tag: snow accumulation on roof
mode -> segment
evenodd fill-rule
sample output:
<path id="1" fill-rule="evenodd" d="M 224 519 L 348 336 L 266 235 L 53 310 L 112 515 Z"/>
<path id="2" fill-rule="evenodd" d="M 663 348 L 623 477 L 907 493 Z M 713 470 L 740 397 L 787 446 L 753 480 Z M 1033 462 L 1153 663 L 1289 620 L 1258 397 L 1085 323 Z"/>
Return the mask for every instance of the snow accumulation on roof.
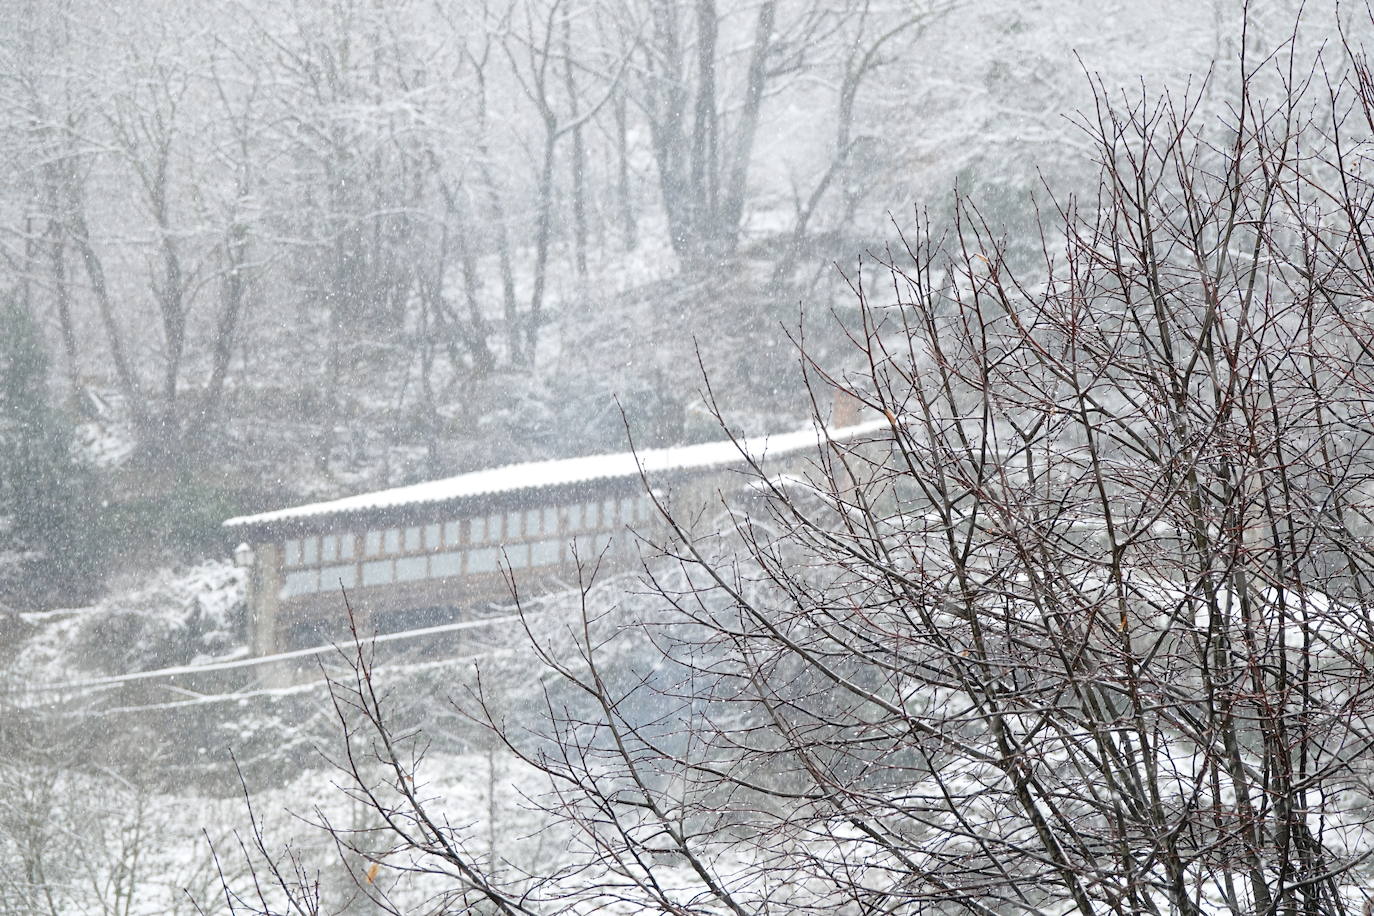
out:
<path id="1" fill-rule="evenodd" d="M 887 429 L 889 424 L 886 418 L 840 428 L 814 427 L 790 433 L 667 448 L 522 463 L 491 468 L 427 482 L 230 519 L 223 523 L 227 529 L 315 519 L 327 516 L 450 501 L 501 493 L 523 491 L 616 478 L 629 478 L 678 471 L 697 470 L 744 463 L 746 455 L 760 463 L 772 458 L 818 449 L 828 442 L 843 443 Z"/>

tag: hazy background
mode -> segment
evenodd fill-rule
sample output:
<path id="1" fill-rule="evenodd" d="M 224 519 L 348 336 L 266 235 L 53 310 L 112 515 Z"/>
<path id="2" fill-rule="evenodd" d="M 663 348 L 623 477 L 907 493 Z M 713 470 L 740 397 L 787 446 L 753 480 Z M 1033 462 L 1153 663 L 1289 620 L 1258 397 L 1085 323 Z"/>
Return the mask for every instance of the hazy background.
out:
<path id="1" fill-rule="evenodd" d="M 98 597 L 109 575 L 227 553 L 217 522 L 238 512 L 445 475 L 474 467 L 624 447 L 620 402 L 642 443 L 697 440 L 714 434 L 699 395 L 698 348 L 728 417 L 755 433 L 796 426 L 808 410 L 787 329 L 805 322 L 822 361 L 838 336 L 828 310 L 850 303 L 841 274 L 925 211 L 941 226 L 955 190 L 972 197 L 1014 252 L 1038 248 L 1034 203 L 1046 179 L 1064 196 L 1087 186 L 1095 168 L 1070 116 L 1091 98 L 1091 78 L 1123 93 L 1192 92 L 1218 110 L 1234 91 L 1241 8 L 1238 2 L 773 0 L 741 3 L 577 0 L 88 3 L 39 0 L 4 3 L 0 31 L 0 260 L 8 411 L 46 432 L 6 451 L 0 600 L 29 611 Z M 1251 3 L 1250 44 L 1270 50 L 1294 28 L 1295 4 Z M 1302 41 L 1315 46 L 1335 20 L 1309 12 Z"/>

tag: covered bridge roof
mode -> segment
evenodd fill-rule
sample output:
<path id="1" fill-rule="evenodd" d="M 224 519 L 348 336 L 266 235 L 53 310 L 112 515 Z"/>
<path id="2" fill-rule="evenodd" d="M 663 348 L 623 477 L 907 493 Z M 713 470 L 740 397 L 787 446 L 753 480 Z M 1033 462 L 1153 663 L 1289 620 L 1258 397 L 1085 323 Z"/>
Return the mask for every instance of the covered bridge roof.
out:
<path id="1" fill-rule="evenodd" d="M 848 442 L 887 428 L 889 421 L 882 419 L 840 428 L 812 428 L 784 434 L 718 441 L 694 445 L 513 464 L 464 473 L 453 477 L 228 519 L 223 526 L 238 529 L 314 520 L 330 516 L 372 512 L 486 496 L 620 478 L 659 474 L 744 464 L 746 455 L 756 462 L 816 450 L 826 442 Z"/>

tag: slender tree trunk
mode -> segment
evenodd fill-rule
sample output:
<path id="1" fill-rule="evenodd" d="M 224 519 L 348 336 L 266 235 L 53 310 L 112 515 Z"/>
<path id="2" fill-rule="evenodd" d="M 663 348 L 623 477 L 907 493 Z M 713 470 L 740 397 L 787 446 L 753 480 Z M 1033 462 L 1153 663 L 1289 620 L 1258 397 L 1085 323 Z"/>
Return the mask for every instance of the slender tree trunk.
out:
<path id="1" fill-rule="evenodd" d="M 523 364 L 524 360 L 519 325 L 513 264 L 505 211 L 497 185 L 489 163 L 489 153 L 484 142 L 479 142 L 477 148 L 479 167 L 488 213 L 487 223 L 494 232 L 502 290 L 503 315 L 506 326 L 508 361 L 516 365 Z"/>
<path id="2" fill-rule="evenodd" d="M 489 374 L 495 363 L 489 344 L 490 328 L 483 312 L 480 291 L 480 277 L 477 258 L 469 239 L 471 228 L 460 196 L 456 194 L 443 175 L 438 157 L 432 147 L 425 150 L 436 186 L 444 201 L 446 218 L 441 226 L 438 257 L 439 265 L 433 281 L 435 286 L 434 319 L 448 343 L 450 359 L 455 367 L 461 364 L 456 348 L 457 338 L 460 334 L 469 353 L 473 370 L 480 375 Z M 459 330 L 463 323 L 452 316 L 444 293 L 447 277 L 448 254 L 456 244 L 468 317 L 468 327 L 465 333 Z M 420 279 L 423 293 L 423 271 Z"/>
<path id="3" fill-rule="evenodd" d="M 67 260 L 64 224 L 65 211 L 61 191 L 64 183 L 72 180 L 69 163 L 55 150 L 48 153 L 53 158 L 42 167 L 43 193 L 48 222 L 44 234 L 58 320 L 70 393 L 74 397 L 80 388 L 79 375 L 78 343 L 73 320 L 70 282 L 67 273 Z"/>
<path id="4" fill-rule="evenodd" d="M 157 220 L 163 264 L 162 288 L 158 294 L 166 348 L 166 353 L 163 377 L 159 441 L 154 444 L 159 452 L 165 454 L 177 452 L 180 437 L 179 378 L 186 345 L 186 307 L 183 271 L 179 252 L 167 222 L 165 197 L 161 193 L 157 201 Z"/>
<path id="5" fill-rule="evenodd" d="M 494 367 L 495 361 L 488 344 L 490 331 L 482 310 L 477 259 L 468 238 L 470 228 L 460 211 L 453 207 L 452 211 L 457 221 L 457 245 L 463 284 L 464 299 L 467 305 L 469 332 L 465 337 L 476 374 L 485 375 Z"/>
<path id="6" fill-rule="evenodd" d="M 679 256 L 687 256 L 695 247 L 696 232 L 693 225 L 693 195 L 697 192 L 691 185 L 684 164 L 688 94 L 685 81 L 683 55 L 678 29 L 676 6 L 666 0 L 662 0 L 653 6 L 653 38 L 655 46 L 648 58 L 650 73 L 650 129 L 661 194 L 672 246 Z"/>
<path id="7" fill-rule="evenodd" d="M 628 141 L 627 109 L 624 91 L 618 91 L 613 108 L 617 151 L 617 183 L 622 242 L 626 250 L 632 251 L 637 248 L 637 224 L 631 192 Z"/>
<path id="8" fill-rule="evenodd" d="M 562 19 L 563 35 L 565 84 L 569 99 L 570 119 L 575 125 L 572 132 L 571 180 L 575 262 L 579 277 L 585 280 L 588 272 L 587 257 L 588 246 L 585 189 L 585 166 L 586 162 L 583 137 L 583 129 L 580 123 L 579 99 L 572 61 L 571 15 L 566 12 Z"/>
<path id="9" fill-rule="evenodd" d="M 39 256 L 39 243 L 34 232 L 34 216 L 30 213 L 24 217 L 22 228 L 24 240 L 24 263 L 20 272 L 18 300 L 20 306 L 26 316 L 32 317 L 34 313 L 32 299 L 33 267 Z"/>
<path id="10" fill-rule="evenodd" d="M 486 55 L 474 60 L 476 84 L 477 118 L 476 158 L 487 209 L 486 223 L 494 233 L 502 291 L 503 317 L 506 327 L 507 362 L 512 365 L 523 364 L 523 358 L 512 257 L 505 211 L 498 186 L 491 168 L 491 155 L 486 139 L 488 111 L 485 68 Z M 475 271 L 469 275 L 475 284 Z M 467 239 L 465 234 L 462 243 L 466 245 Z"/>
<path id="11" fill-rule="evenodd" d="M 219 411 L 238 326 L 245 309 L 247 283 L 245 278 L 248 240 L 246 227 L 236 222 L 227 233 L 223 248 L 226 264 L 226 272 L 221 284 L 221 309 L 213 345 L 212 366 L 206 389 L 199 402 L 199 408 L 188 424 L 188 441 L 199 441 Z"/>
<path id="12" fill-rule="evenodd" d="M 718 17 L 714 0 L 698 0 L 696 8 L 697 22 L 697 89 L 690 154 L 689 191 L 692 196 L 694 244 L 699 253 L 712 251 L 718 232 L 718 168 L 716 90 L 715 81 Z"/>
<path id="13" fill-rule="evenodd" d="M 106 340 L 116 371 L 117 380 L 136 424 L 143 432 L 147 430 L 147 409 L 141 388 L 126 356 L 122 336 L 114 311 L 101 261 L 90 240 L 83 202 L 77 199 L 71 208 L 71 235 L 82 260 L 97 306 L 97 310 L 106 333 Z"/>
<path id="14" fill-rule="evenodd" d="M 250 246 L 248 225 L 236 217 L 227 228 L 221 248 L 224 256 L 225 271 L 220 284 L 220 312 L 213 344 L 211 372 L 197 411 L 188 424 L 188 441 L 201 441 L 208 426 L 218 415 L 239 326 L 247 309 L 247 263 Z M 242 119 L 237 119 L 238 157 L 235 191 L 237 199 L 244 200 L 253 190 L 255 185 L 250 144 L 249 114 L 246 109 Z"/>
<path id="15" fill-rule="evenodd" d="M 339 224 L 346 212 L 342 189 L 344 168 L 328 165 L 325 170 L 329 189 L 331 234 L 329 273 L 325 280 L 325 300 L 328 304 L 328 323 L 326 343 L 324 389 L 319 421 L 320 425 L 315 457 L 316 467 L 321 470 L 326 469 L 334 441 L 336 420 L 339 408 L 339 388 L 342 382 L 342 335 L 346 322 L 344 312 L 348 310 L 354 278 L 348 268 L 350 258 L 348 248 L 352 227 Z M 335 162 L 342 161 L 336 147 Z"/>
<path id="16" fill-rule="evenodd" d="M 730 170 L 721 223 L 725 235 L 723 241 L 726 252 L 733 252 L 737 244 L 747 187 L 748 172 L 758 124 L 764 89 L 767 81 L 767 59 L 771 50 L 776 11 L 776 0 L 768 0 L 760 8 L 755 31 L 755 36 L 748 73 L 745 99 L 731 157 Z"/>
<path id="17" fill-rule="evenodd" d="M 488 205 L 494 230 L 502 290 L 503 314 L 507 329 L 508 360 L 513 364 L 524 364 L 524 359 L 519 328 L 518 307 L 515 286 L 513 262 L 504 207 L 489 168 L 484 162 L 481 168 L 488 198 Z"/>
<path id="18" fill-rule="evenodd" d="M 424 285 L 431 287 L 428 292 L 422 289 L 420 299 L 418 347 L 420 363 L 421 410 L 424 416 L 427 471 L 427 476 L 437 476 L 440 472 L 439 428 L 440 418 L 436 403 L 432 376 L 435 362 L 435 334 L 431 333 L 431 311 L 438 312 L 437 301 L 442 295 L 442 280 L 443 270 L 442 265 L 438 271 L 439 280 Z"/>
<path id="19" fill-rule="evenodd" d="M 536 349 L 542 316 L 552 224 L 552 189 L 557 133 L 557 125 L 550 114 L 545 114 L 545 138 L 538 194 L 539 206 L 536 231 L 536 245 L 533 287 L 527 319 L 525 348 L 527 361 L 532 364 L 536 358 Z"/>
<path id="20" fill-rule="evenodd" d="M 55 301 L 69 382 L 73 396 L 78 391 L 80 374 L 77 340 L 73 322 L 70 284 L 67 275 L 66 245 L 61 224 L 53 219 L 48 226 L 48 249 Z"/>

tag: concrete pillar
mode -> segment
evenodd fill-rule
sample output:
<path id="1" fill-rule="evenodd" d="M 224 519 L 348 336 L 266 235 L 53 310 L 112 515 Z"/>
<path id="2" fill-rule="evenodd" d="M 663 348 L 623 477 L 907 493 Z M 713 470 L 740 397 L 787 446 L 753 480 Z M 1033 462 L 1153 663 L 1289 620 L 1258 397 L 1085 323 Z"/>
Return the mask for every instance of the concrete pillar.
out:
<path id="1" fill-rule="evenodd" d="M 253 653 L 258 656 L 274 654 L 280 649 L 278 612 L 280 604 L 281 576 L 281 555 L 277 544 L 259 544 L 255 551 L 255 559 L 250 576 L 249 601 L 250 628 Z"/>

